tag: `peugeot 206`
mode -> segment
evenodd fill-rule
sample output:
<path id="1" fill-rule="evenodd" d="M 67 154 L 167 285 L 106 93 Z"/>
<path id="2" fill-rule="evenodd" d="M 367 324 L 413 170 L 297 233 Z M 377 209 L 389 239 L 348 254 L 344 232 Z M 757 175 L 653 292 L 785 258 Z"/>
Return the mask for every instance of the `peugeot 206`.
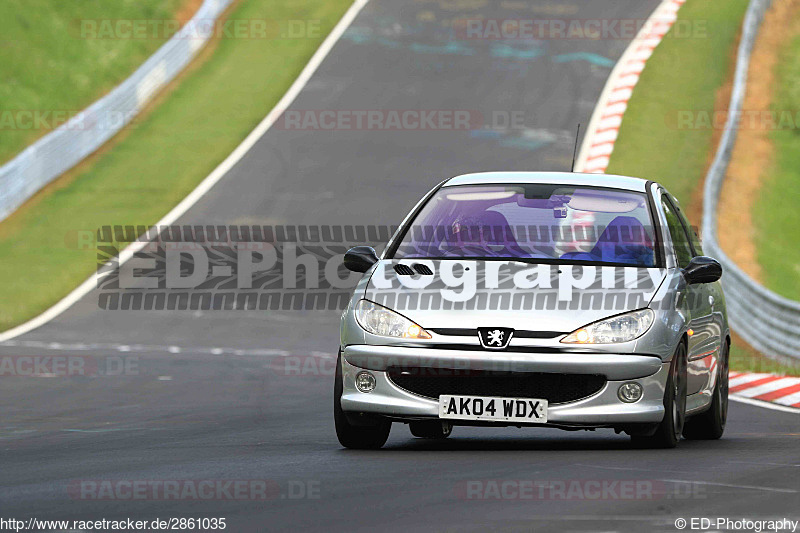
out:
<path id="1" fill-rule="evenodd" d="M 454 426 L 541 426 L 572 430 L 612 429 L 629 435 L 637 446 L 674 448 L 681 439 L 718 439 L 723 433 L 727 415 L 729 332 L 719 262 L 703 255 L 701 244 L 676 199 L 658 183 L 633 177 L 572 173 L 534 172 L 490 172 L 458 176 L 438 184 L 412 210 L 380 253 L 368 246 L 356 246 L 345 254 L 344 265 L 363 274 L 341 318 L 341 339 L 334 383 L 334 419 L 339 442 L 347 448 L 381 448 L 395 423 L 407 424 L 414 436 L 431 439 L 448 438 Z"/>

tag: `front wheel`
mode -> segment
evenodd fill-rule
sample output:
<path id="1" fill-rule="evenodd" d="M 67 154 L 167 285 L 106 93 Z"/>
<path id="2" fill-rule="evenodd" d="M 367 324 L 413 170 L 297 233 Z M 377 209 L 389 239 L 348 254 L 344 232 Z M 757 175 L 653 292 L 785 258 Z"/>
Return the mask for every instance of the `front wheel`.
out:
<path id="1" fill-rule="evenodd" d="M 681 343 L 673 356 L 664 397 L 665 414 L 663 420 L 658 425 L 652 435 L 644 436 L 635 435 L 631 437 L 634 444 L 649 448 L 673 448 L 677 446 L 684 428 L 686 406 L 687 384 L 687 356 L 685 343 Z"/>
<path id="2" fill-rule="evenodd" d="M 380 420 L 371 425 L 355 425 L 350 423 L 341 407 L 341 398 L 343 391 L 343 383 L 341 355 L 337 358 L 334 389 L 334 419 L 337 438 L 342 446 L 353 449 L 379 449 L 384 445 L 388 438 L 391 428 L 391 422 L 387 420 Z"/>
<path id="3" fill-rule="evenodd" d="M 719 373 L 713 394 L 711 406 L 707 411 L 687 419 L 683 432 L 685 438 L 693 440 L 713 440 L 721 438 L 724 432 L 727 417 L 728 403 L 729 375 L 728 356 L 729 350 L 727 342 L 723 342 L 719 358 L 718 367 Z"/>

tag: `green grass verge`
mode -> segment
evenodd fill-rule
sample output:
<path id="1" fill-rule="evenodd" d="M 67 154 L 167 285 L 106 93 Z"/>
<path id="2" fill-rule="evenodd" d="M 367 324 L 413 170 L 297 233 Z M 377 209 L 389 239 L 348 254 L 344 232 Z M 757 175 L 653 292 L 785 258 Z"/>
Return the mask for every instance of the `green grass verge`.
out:
<path id="1" fill-rule="evenodd" d="M 712 143 L 712 129 L 684 127 L 679 117 L 697 117 L 714 110 L 716 93 L 732 74 L 732 56 L 748 0 L 727 0 L 723 2 L 710 2 L 703 0 L 688 0 L 680 10 L 678 20 L 648 61 L 628 106 L 607 172 L 641 177 L 660 182 L 687 206 L 694 190 L 703 179 Z M 692 224 L 699 224 L 700 220 L 692 220 Z"/>
<path id="2" fill-rule="evenodd" d="M 800 363 L 796 364 L 787 364 L 770 359 L 751 348 L 746 343 L 734 335 L 730 353 L 730 366 L 732 370 L 744 372 L 769 373 L 791 376 L 800 376 Z"/>
<path id="3" fill-rule="evenodd" d="M 757 259 L 762 268 L 762 279 L 767 287 L 793 300 L 800 301 L 800 247 L 797 243 L 800 238 L 800 210 L 797 205 L 800 198 L 800 121 L 800 61 L 800 35 L 796 35 L 783 46 L 777 63 L 776 84 L 773 99 L 773 109 L 778 117 L 791 117 L 793 127 L 785 122 L 783 128 L 773 130 L 770 135 L 774 148 L 775 158 L 761 187 L 760 196 L 754 204 L 753 219 L 755 227 L 755 239 L 759 244 Z"/>
<path id="4" fill-rule="evenodd" d="M 118 38 L 91 38 L 89 21 L 108 20 L 171 20 L 185 0 L 84 0 L 79 2 L 59 0 L 3 0 L 0 4 L 0 99 L 4 113 L 0 149 L 0 162 L 6 161 L 49 129 L 31 124 L 19 111 L 41 111 L 74 112 L 85 107 L 126 78 L 167 39 L 158 33 L 144 39 Z M 51 115 L 39 115 L 50 125 L 55 125 Z"/>
<path id="5" fill-rule="evenodd" d="M 137 122 L 112 149 L 95 159 L 65 185 L 51 187 L 0 225 L 0 278 L 14 282 L 0 284 L 0 332 L 37 315 L 56 302 L 90 275 L 95 268 L 96 252 L 91 246 L 81 250 L 75 247 L 75 230 L 93 230 L 106 224 L 154 224 L 183 198 L 237 146 L 283 95 L 329 32 L 351 4 L 351 0 L 246 0 L 230 14 L 231 19 L 292 20 L 320 21 L 313 37 L 286 39 L 223 39 L 205 62 L 189 72 L 152 112 Z"/>
<path id="6" fill-rule="evenodd" d="M 736 43 L 748 0 L 728 0 L 724 2 L 688 1 L 679 12 L 679 20 L 648 61 L 628 106 L 607 172 L 648 178 L 663 184 L 685 205 L 689 205 L 693 193 L 702 181 L 712 150 L 712 130 L 706 127 L 692 128 L 681 126 L 680 113 L 692 118 L 692 124 L 700 123 L 698 118 L 712 116 L 717 92 L 732 75 Z M 779 283 L 791 268 L 797 281 L 800 251 L 790 234 L 800 232 L 800 211 L 793 205 L 800 196 L 800 134 L 796 129 L 788 133 L 775 132 L 791 149 L 781 150 L 783 174 L 775 173 L 782 187 L 765 187 L 769 194 L 762 201 L 757 217 L 774 224 L 762 226 L 770 236 L 782 230 L 785 241 L 763 238 L 759 242 L 772 244 L 773 248 L 761 247 L 760 254 L 775 263 L 775 280 Z M 740 371 L 771 372 L 800 376 L 800 368 L 775 362 L 734 341 L 731 351 L 731 368 Z M 794 61 L 786 62 L 783 74 L 783 109 L 800 109 L 800 40 L 786 54 Z M 698 29 L 691 37 L 678 37 L 676 30 L 685 36 L 687 26 Z M 795 223 L 790 230 L 785 226 L 792 216 Z M 691 220 L 692 224 L 700 225 L 700 220 Z M 795 287 L 800 292 L 800 279 Z"/>

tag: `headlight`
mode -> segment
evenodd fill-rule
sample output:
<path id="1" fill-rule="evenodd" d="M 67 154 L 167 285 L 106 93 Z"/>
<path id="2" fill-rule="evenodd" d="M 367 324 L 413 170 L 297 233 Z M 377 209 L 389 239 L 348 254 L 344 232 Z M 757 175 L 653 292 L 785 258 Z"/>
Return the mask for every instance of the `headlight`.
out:
<path id="1" fill-rule="evenodd" d="M 565 343 L 600 344 L 619 343 L 633 340 L 643 335 L 653 323 L 656 314 L 650 309 L 644 309 L 617 316 L 590 324 L 572 332 L 560 342 Z"/>
<path id="2" fill-rule="evenodd" d="M 356 320 L 362 328 L 372 334 L 391 337 L 425 339 L 430 339 L 431 335 L 418 325 L 399 314 L 384 307 L 367 300 L 360 300 L 355 307 Z"/>

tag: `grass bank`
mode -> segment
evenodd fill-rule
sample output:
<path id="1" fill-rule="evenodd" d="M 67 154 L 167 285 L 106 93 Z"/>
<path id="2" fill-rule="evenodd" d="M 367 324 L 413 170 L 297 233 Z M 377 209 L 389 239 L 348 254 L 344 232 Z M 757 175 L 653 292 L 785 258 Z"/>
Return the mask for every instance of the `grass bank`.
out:
<path id="1" fill-rule="evenodd" d="M 247 0 L 235 5 L 229 19 L 284 21 L 310 21 L 302 38 L 224 38 L 213 42 L 184 75 L 177 80 L 149 112 L 97 154 L 41 192 L 0 225 L 0 278 L 14 282 L 0 284 L 0 332 L 20 323 L 47 309 L 88 277 L 95 270 L 96 250 L 91 246 L 77 247 L 77 230 L 92 230 L 107 224 L 154 224 L 183 198 L 231 152 L 279 100 L 350 5 L 352 0 Z"/>
<path id="2" fill-rule="evenodd" d="M 715 130 L 707 121 L 713 119 L 717 101 L 733 74 L 737 39 L 749 0 L 728 0 L 724 2 L 706 2 L 702 0 L 688 0 L 679 12 L 679 20 L 649 59 L 627 109 L 607 172 L 648 178 L 662 183 L 685 205 L 692 224 L 699 226 L 703 179 L 716 146 Z M 770 372 L 800 375 L 800 368 L 781 364 L 767 359 L 735 339 L 732 346 L 731 366 L 734 370 Z M 786 168 L 800 169 L 800 149 L 795 148 L 793 152 L 786 151 Z M 790 185 L 796 196 L 774 191 L 786 203 L 800 196 L 800 182 L 796 180 Z M 794 85 L 781 85 L 789 93 L 799 96 L 800 70 L 795 70 Z M 784 210 L 774 210 L 775 224 L 784 224 L 788 219 Z M 800 217 L 800 210 L 793 209 L 793 216 Z M 793 138 L 800 142 L 800 137 L 795 129 Z M 794 229 L 800 232 L 800 218 Z M 794 48 L 795 60 L 800 55 Z M 800 254 L 795 245 L 792 252 Z M 800 101 L 794 100 L 796 110 Z"/>
<path id="3" fill-rule="evenodd" d="M 713 129 L 703 126 L 702 119 L 714 110 L 717 93 L 732 76 L 734 67 L 732 59 L 748 0 L 727 0 L 723 2 L 707 2 L 703 0 L 688 0 L 680 10 L 678 20 L 648 61 L 627 108 L 607 172 L 644 177 L 662 183 L 685 205 L 689 204 L 694 192 L 703 179 L 712 149 Z M 699 224 L 700 220 L 692 220 L 692 224 Z"/>
<path id="4" fill-rule="evenodd" d="M 0 140 L 0 163 L 9 160 L 26 146 L 58 125 L 63 115 L 82 109 L 117 85 L 129 75 L 169 37 L 160 32 L 151 32 L 143 38 L 126 38 L 120 34 L 113 38 L 98 38 L 97 25 L 99 21 L 174 21 L 190 17 L 198 2 L 193 0 L 82 1 L 74 2 L 58 0 L 3 0 L 0 4 L 0 94 L 2 121 Z M 29 112 L 38 112 L 39 122 L 34 123 Z"/>
<path id="5" fill-rule="evenodd" d="M 791 299 L 800 301 L 800 210 L 797 203 L 800 198 L 800 20 L 786 21 L 792 25 L 792 38 L 785 42 L 777 60 L 775 76 L 777 82 L 773 88 L 772 109 L 776 127 L 770 132 L 770 139 L 773 145 L 773 160 L 760 187 L 760 193 L 753 205 L 754 237 L 758 244 L 757 259 L 761 269 L 763 283 L 769 288 Z"/>

